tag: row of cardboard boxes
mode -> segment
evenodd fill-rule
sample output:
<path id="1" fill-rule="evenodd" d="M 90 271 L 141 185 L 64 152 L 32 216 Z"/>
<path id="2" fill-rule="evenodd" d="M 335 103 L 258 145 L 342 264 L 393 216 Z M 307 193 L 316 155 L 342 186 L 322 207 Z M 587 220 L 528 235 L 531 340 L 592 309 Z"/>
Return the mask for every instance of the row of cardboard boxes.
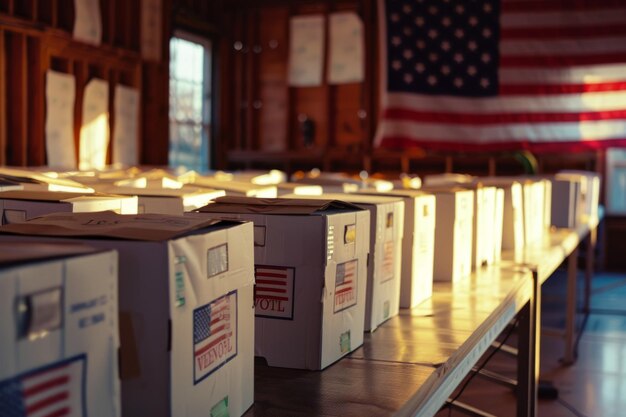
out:
<path id="1" fill-rule="evenodd" d="M 594 214 L 597 176 L 567 173 L 567 180 L 482 178 L 440 176 L 428 178 L 424 190 L 376 190 L 372 182 L 359 180 L 357 194 L 326 195 L 312 199 L 263 199 L 224 197 L 183 216 L 149 214 L 122 216 L 109 212 L 88 212 L 115 209 L 122 213 L 135 213 L 142 195 L 160 200 L 165 190 L 177 190 L 176 179 L 158 172 L 132 174 L 134 178 L 116 179 L 146 186 L 127 198 L 84 193 L 70 195 L 38 191 L 54 183 L 75 186 L 70 180 L 29 173 L 31 181 L 24 181 L 25 173 L 13 171 L 7 181 L 36 191 L 5 191 L 0 194 L 3 225 L 1 259 L 0 293 L 7 300 L 1 304 L 0 398 L 12 399 L 15 407 L 53 412 L 70 408 L 75 415 L 118 416 L 149 415 L 153 416 L 240 415 L 253 403 L 253 355 L 265 357 L 269 365 L 308 369 L 323 369 L 362 344 L 364 330 L 373 330 L 403 307 L 412 307 L 430 296 L 433 280 L 463 280 L 473 269 L 498 262 L 502 248 L 520 252 L 524 246 L 541 242 L 557 205 L 560 182 L 575 184 L 566 217 L 576 222 Z M 355 184 L 334 176 L 319 179 L 323 190 Z M 78 241 L 101 251 L 95 254 L 66 243 Z M 232 180 L 209 178 L 226 188 Z M 119 378 L 117 351 L 121 339 Z M 167 196 L 183 205 L 184 198 Z M 115 192 L 127 185 L 113 184 Z"/>

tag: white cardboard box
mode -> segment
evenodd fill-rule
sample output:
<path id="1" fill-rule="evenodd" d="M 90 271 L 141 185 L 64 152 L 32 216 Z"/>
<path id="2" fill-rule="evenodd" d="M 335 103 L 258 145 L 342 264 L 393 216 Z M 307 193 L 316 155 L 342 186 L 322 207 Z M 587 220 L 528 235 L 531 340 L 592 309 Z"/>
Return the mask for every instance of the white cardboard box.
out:
<path id="1" fill-rule="evenodd" d="M 580 182 L 580 191 L 581 195 L 580 199 L 579 222 L 585 222 L 590 218 L 597 218 L 601 188 L 600 176 L 596 172 L 573 170 L 568 170 L 557 173 L 555 177 L 559 179 L 569 178 Z"/>
<path id="2" fill-rule="evenodd" d="M 435 206 L 436 199 L 434 195 L 414 190 L 394 190 L 381 193 L 363 190 L 359 193 L 379 195 L 402 198 L 405 203 L 405 211 L 402 256 L 400 302 L 400 308 L 411 308 L 416 306 L 432 296 L 433 282 L 435 220 L 436 211 Z"/>
<path id="3" fill-rule="evenodd" d="M 317 370 L 323 369 L 363 344 L 364 319 L 367 277 L 367 260 L 369 249 L 369 212 L 347 203 L 321 200 L 262 199 L 238 197 L 224 197 L 201 209 L 201 216 L 222 216 L 253 221 L 255 230 L 256 316 L 255 354 L 265 358 L 270 366 Z"/>
<path id="4" fill-rule="evenodd" d="M 11 191 L 0 193 L 0 224 L 21 222 L 47 214 L 62 212 L 81 212 L 112 211 L 122 214 L 137 214 L 138 206 L 137 197 L 121 196 L 94 193 L 83 195 L 76 193 L 35 191 Z"/>
<path id="5" fill-rule="evenodd" d="M 474 210 L 474 191 L 466 189 L 445 187 L 441 188 L 424 188 L 424 191 L 434 194 L 436 198 L 436 215 L 434 261 L 434 270 L 433 277 L 435 281 L 454 282 L 460 281 L 470 276 L 472 269 L 472 257 Z"/>
<path id="6" fill-rule="evenodd" d="M 105 417 L 120 417 L 120 391 L 118 371 L 118 359 L 117 252 L 103 251 L 76 244 L 71 245 L 26 243 L 12 240 L 0 243 L 0 388 L 0 415 L 5 416 L 50 416 L 55 415 Z"/>
<path id="7" fill-rule="evenodd" d="M 277 197 L 277 189 L 275 185 L 259 185 L 247 182 L 231 181 L 220 180 L 212 177 L 201 176 L 193 172 L 182 175 L 179 179 L 182 182 L 198 187 L 224 190 L 227 196 L 233 196 L 255 197 L 262 198 L 273 198 Z"/>
<path id="8" fill-rule="evenodd" d="M 99 248 L 117 249 L 119 253 L 119 299 L 121 344 L 122 412 L 123 416 L 193 416 L 210 415 L 212 410 L 224 409 L 231 416 L 241 416 L 253 403 L 254 312 L 253 307 L 253 224 L 173 216 L 153 215 L 121 216 L 110 212 L 78 214 L 56 214 L 38 218 L 28 222 L 0 227 L 0 233 L 21 233 L 24 239 L 39 241 L 50 239 L 80 241 Z M 2 234 L 3 239 L 16 237 Z"/>
<path id="9" fill-rule="evenodd" d="M 370 212 L 370 239 L 366 303 L 365 310 L 365 331 L 373 331 L 381 324 L 390 318 L 396 316 L 399 312 L 400 285 L 401 285 L 402 246 L 404 230 L 404 201 L 398 197 L 389 197 L 360 194 L 325 194 L 318 198 L 343 201 L 354 204 Z M 286 195 L 285 198 L 299 198 L 295 195 Z"/>
<path id="10" fill-rule="evenodd" d="M 525 244 L 523 197 L 523 188 L 519 179 L 508 177 L 483 177 L 476 179 L 485 185 L 494 186 L 503 190 L 503 203 L 502 230 L 501 249 L 513 252 L 515 259 L 521 259 Z"/>
<path id="11" fill-rule="evenodd" d="M 573 229 L 577 227 L 579 216 L 579 211 L 582 207 L 581 203 L 580 182 L 569 178 L 554 178 L 552 181 L 552 225 L 561 228 L 569 228 Z"/>
<path id="12" fill-rule="evenodd" d="M 94 192 L 94 189 L 67 178 L 54 178 L 50 176 L 39 173 L 33 170 L 4 167 L 0 167 L 0 179 L 8 180 L 12 182 L 16 182 L 22 185 L 23 189 L 29 191 L 45 191 L 72 192 L 85 194 Z"/>
<path id="13" fill-rule="evenodd" d="M 214 199 L 225 195 L 225 190 L 203 188 L 186 186 L 180 189 L 152 188 L 139 188 L 127 187 L 105 186 L 101 187 L 94 185 L 99 190 L 111 193 L 138 197 L 138 212 L 150 214 L 162 214 L 178 216 L 186 212 L 191 211 L 210 203 Z"/>
<path id="14" fill-rule="evenodd" d="M 497 188 L 492 186 L 485 185 L 477 181 L 474 185 L 465 184 L 460 187 L 470 189 L 474 192 L 474 203 L 472 256 L 472 268 L 475 270 L 494 264 L 495 260 L 496 244 L 496 238 L 498 226 L 495 221 L 500 217 L 496 212 L 496 200 Z"/>

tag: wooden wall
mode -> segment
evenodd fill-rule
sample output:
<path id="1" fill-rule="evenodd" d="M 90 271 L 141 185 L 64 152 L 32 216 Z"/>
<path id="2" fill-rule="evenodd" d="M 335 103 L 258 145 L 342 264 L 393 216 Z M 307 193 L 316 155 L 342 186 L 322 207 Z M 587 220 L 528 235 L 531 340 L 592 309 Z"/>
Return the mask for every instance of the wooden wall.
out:
<path id="1" fill-rule="evenodd" d="M 76 82 L 75 123 L 74 129 L 76 149 L 78 144 L 82 112 L 82 98 L 85 86 L 94 77 L 109 81 L 110 93 L 110 122 L 111 132 L 115 123 L 113 108 L 113 92 L 116 85 L 121 84 L 138 89 L 148 104 L 142 107 L 143 120 L 154 120 L 164 116 L 167 127 L 167 83 L 157 93 L 160 106 L 149 105 L 155 99 L 149 95 L 155 91 L 145 87 L 144 80 L 151 82 L 163 63 L 148 63 L 141 60 L 140 45 L 140 0 L 101 0 L 102 28 L 102 45 L 95 46 L 76 41 L 72 37 L 74 21 L 74 2 L 70 0 L 0 0 L 0 165 L 37 166 L 46 164 L 44 128 L 45 118 L 45 74 L 48 69 L 75 75 Z M 167 151 L 167 128 L 158 130 L 141 128 L 140 137 L 150 136 L 155 142 L 163 144 Z M 151 150 L 151 146 L 140 146 L 144 149 L 142 163 L 167 163 Z"/>

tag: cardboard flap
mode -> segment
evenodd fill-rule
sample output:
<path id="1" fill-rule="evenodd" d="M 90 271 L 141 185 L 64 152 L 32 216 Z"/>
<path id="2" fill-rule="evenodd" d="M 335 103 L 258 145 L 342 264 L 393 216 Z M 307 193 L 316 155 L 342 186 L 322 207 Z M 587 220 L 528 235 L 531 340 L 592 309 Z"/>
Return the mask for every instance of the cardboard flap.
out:
<path id="1" fill-rule="evenodd" d="M 75 181 L 69 179 L 55 178 L 49 177 L 45 175 L 25 170 L 2 167 L 0 170 L 0 178 L 19 183 L 38 184 L 47 184 L 76 189 L 82 189 L 86 192 L 93 192 L 93 190 Z"/>
<path id="2" fill-rule="evenodd" d="M 210 227 L 222 222 L 222 220 L 216 219 L 196 218 L 155 214 L 127 215 L 119 215 L 113 212 L 81 213 L 61 213 L 44 216 L 19 224 L 10 224 L 0 227 L 0 233 L 24 235 L 66 237 L 87 237 L 150 241 L 165 241 L 201 229 Z"/>
<path id="3" fill-rule="evenodd" d="M 199 209 L 198 212 L 209 213 L 259 214 L 271 214 L 304 215 L 334 210 L 345 211 L 361 211 L 362 209 L 355 205 L 337 200 L 311 199 L 269 199 L 242 197 L 227 197 L 217 198 L 214 203 Z"/>
<path id="4" fill-rule="evenodd" d="M 58 202 L 81 196 L 82 194 L 78 193 L 60 192 L 38 191 L 14 190 L 16 191 L 8 191 L 4 192 L 0 195 L 0 199 L 3 199 L 35 201 Z M 84 195 L 94 196 L 94 194 L 88 193 Z"/>
<path id="5" fill-rule="evenodd" d="M 45 260 L 99 252 L 100 251 L 89 246 L 77 243 L 54 243 L 14 242 L 0 242 L 0 266 L 5 266 L 19 264 L 25 262 L 31 262 L 37 260 Z"/>

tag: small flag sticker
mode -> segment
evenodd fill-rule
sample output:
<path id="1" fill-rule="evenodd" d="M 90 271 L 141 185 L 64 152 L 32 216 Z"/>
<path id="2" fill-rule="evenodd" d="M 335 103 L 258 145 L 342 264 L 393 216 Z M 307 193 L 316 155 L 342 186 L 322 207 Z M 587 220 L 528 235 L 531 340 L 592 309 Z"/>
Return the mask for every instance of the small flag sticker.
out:
<path id="1" fill-rule="evenodd" d="M 394 277 L 394 242 L 395 241 L 391 240 L 384 243 L 383 253 L 382 268 L 382 274 L 380 282 L 383 283 L 392 280 Z"/>
<path id="2" fill-rule="evenodd" d="M 194 362 L 194 384 L 197 384 L 237 355 L 237 292 L 234 291 L 194 310 L 193 315 Z"/>
<path id="3" fill-rule="evenodd" d="M 255 268 L 255 316 L 262 317 L 293 320 L 294 302 L 294 285 L 295 269 L 291 267 L 267 266 L 257 265 Z"/>
<path id="4" fill-rule="evenodd" d="M 338 264 L 336 270 L 334 304 L 334 312 L 336 313 L 353 306 L 357 304 L 357 278 L 358 260 L 353 260 L 344 263 Z"/>
<path id="5" fill-rule="evenodd" d="M 84 394 L 84 375 L 85 355 L 77 357 L 26 373 L 20 376 L 5 380 L 0 382 L 0 416 L 7 417 L 54 416 L 73 417 L 81 417 L 85 415 Z"/>

